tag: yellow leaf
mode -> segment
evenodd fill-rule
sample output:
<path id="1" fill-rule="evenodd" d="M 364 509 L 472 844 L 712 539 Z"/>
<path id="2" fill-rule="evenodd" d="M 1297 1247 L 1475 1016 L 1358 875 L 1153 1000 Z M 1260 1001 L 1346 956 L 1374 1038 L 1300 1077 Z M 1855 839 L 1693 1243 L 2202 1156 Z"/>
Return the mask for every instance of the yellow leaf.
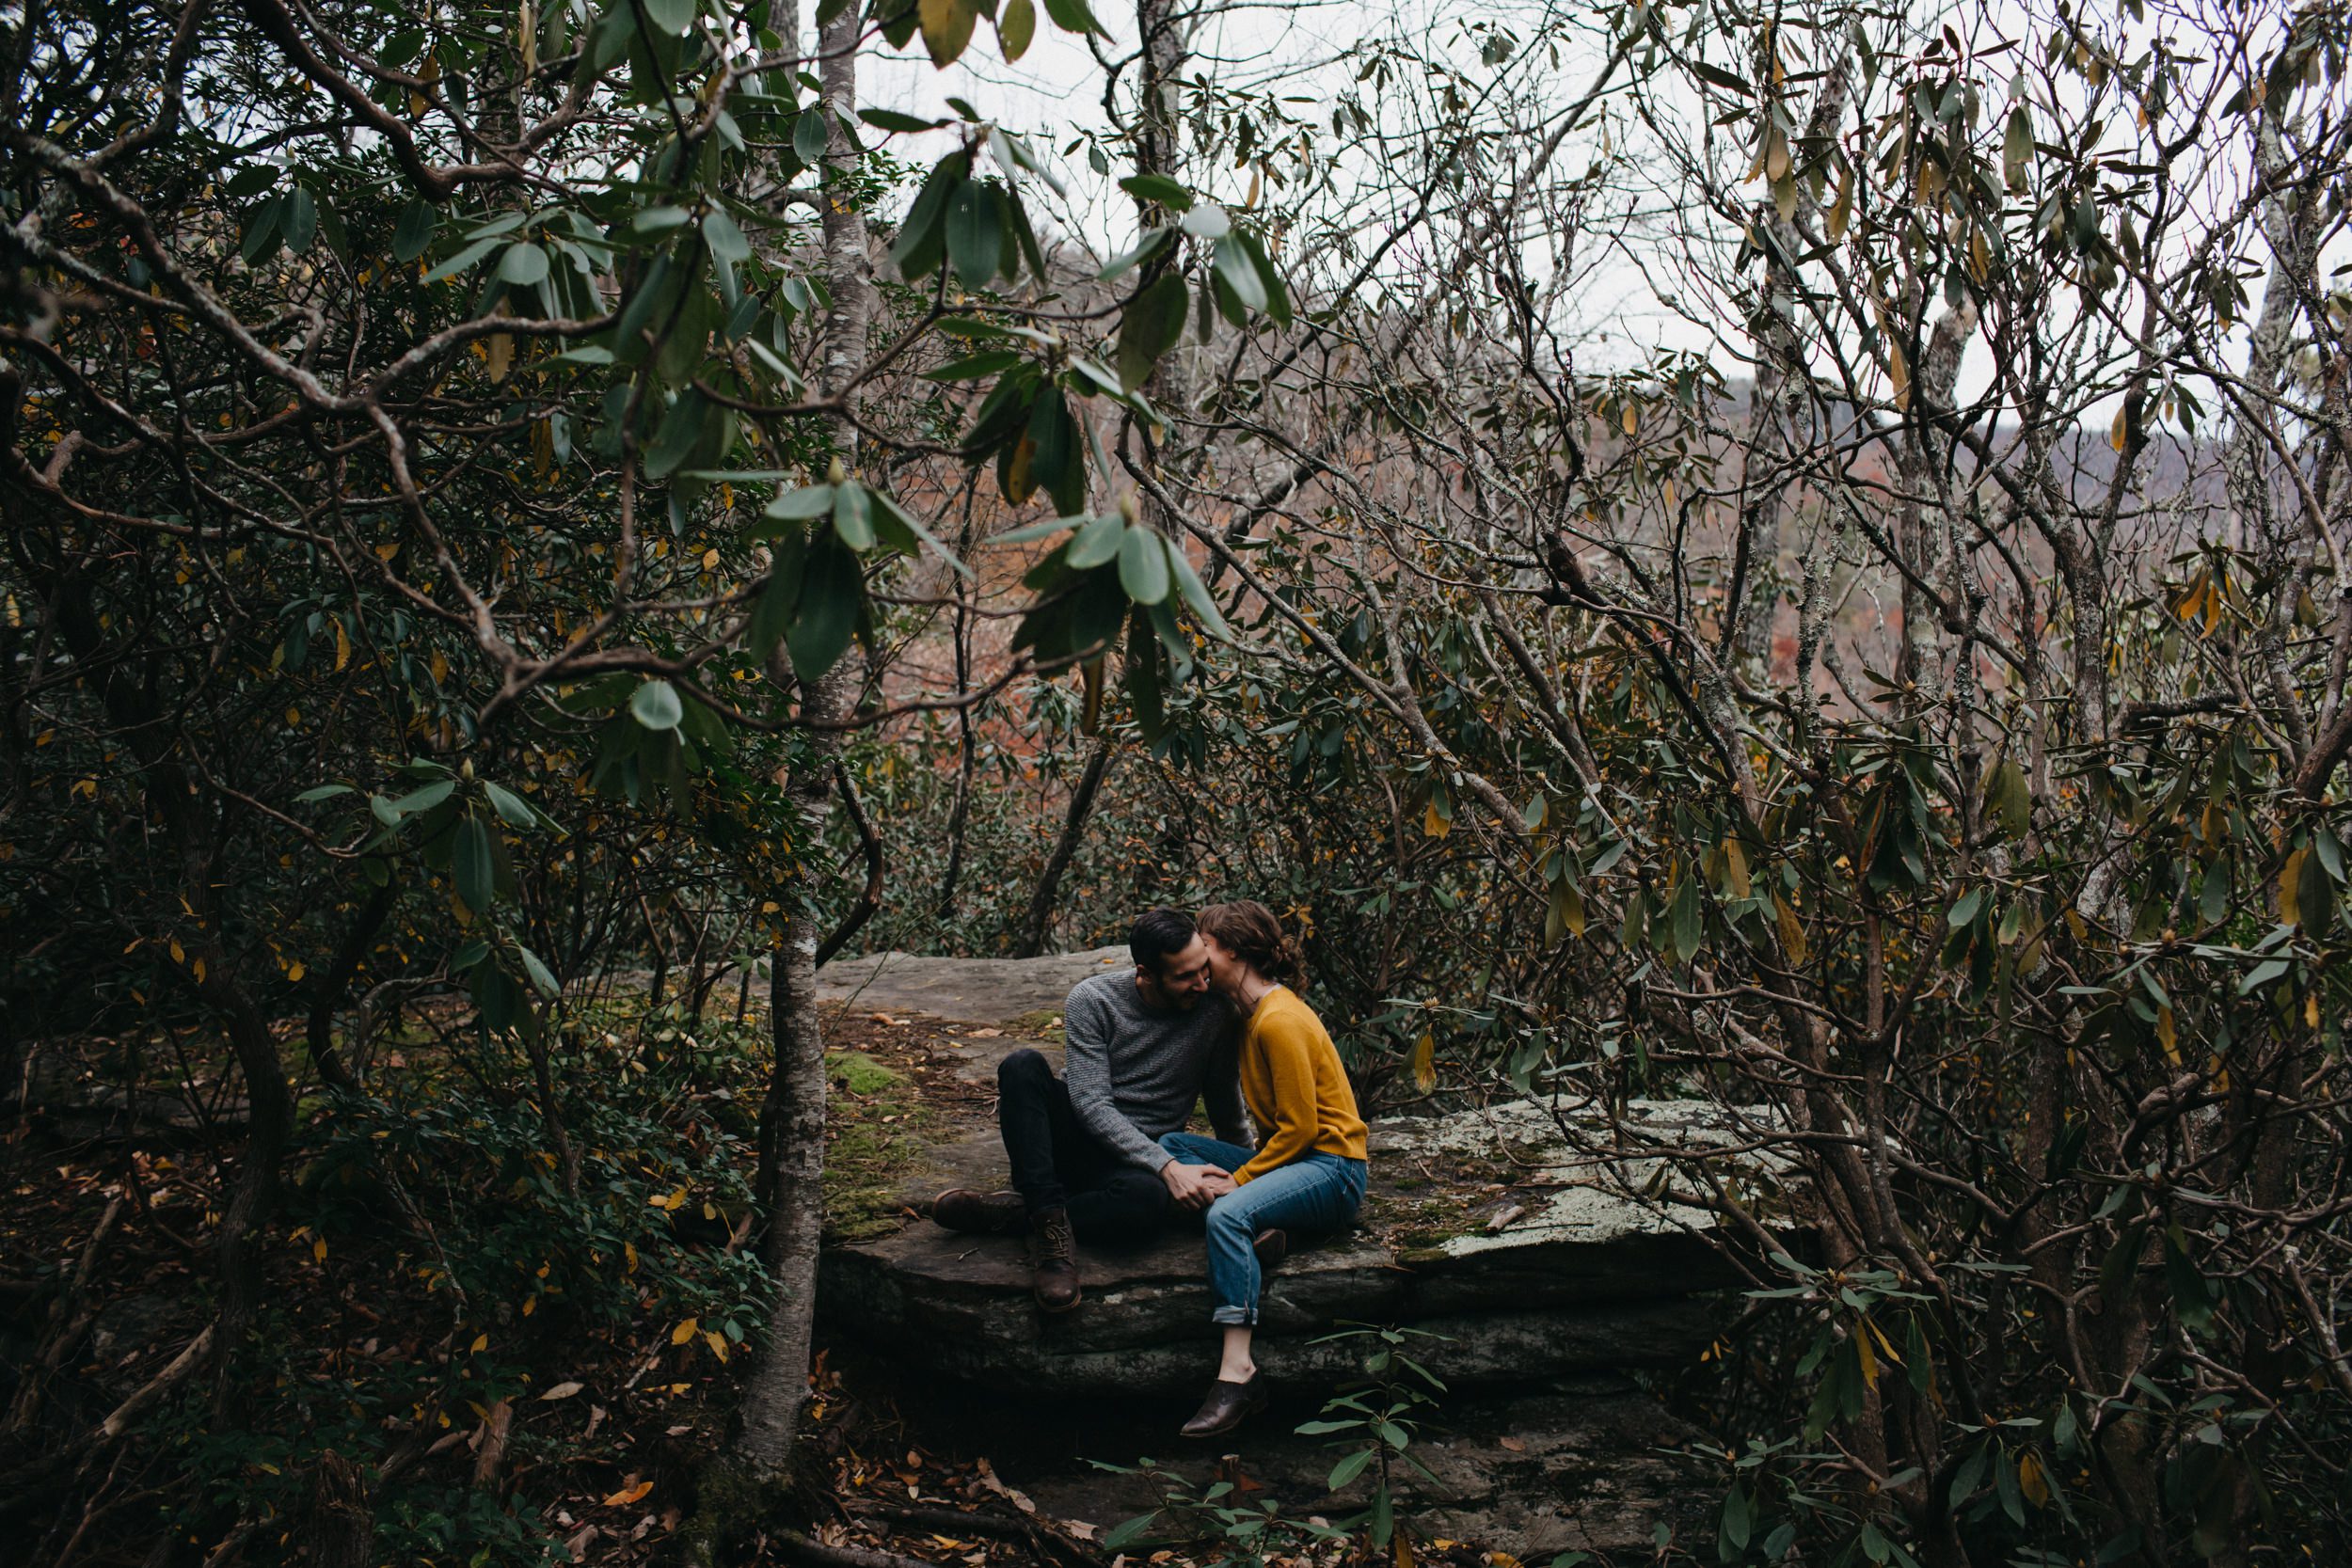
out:
<path id="1" fill-rule="evenodd" d="M 327 1244 L 323 1238 L 313 1238 L 312 1244 L 312 1255 L 315 1262 L 323 1263 L 326 1259 L 328 1252 Z"/>
<path id="2" fill-rule="evenodd" d="M 185 964 L 185 955 L 183 945 L 179 940 L 174 937 L 169 943 L 169 953 L 175 963 Z"/>
<path id="3" fill-rule="evenodd" d="M 1416 1041 L 1410 1060 L 1411 1070 L 1417 1091 L 1423 1094 L 1431 1093 L 1437 1085 L 1437 1077 L 1434 1067 L 1434 1035 L 1425 1031 Z"/>
<path id="4" fill-rule="evenodd" d="M 2279 878 L 2279 911 L 2281 923 L 2292 926 L 2301 925 L 2298 887 L 2304 861 L 2310 852 L 2307 847 L 2298 848 L 2289 855 L 2282 865 Z"/>
<path id="5" fill-rule="evenodd" d="M 374 548 L 375 553 L 383 560 L 388 562 L 400 552 L 401 545 L 399 541 L 393 540 L 379 544 Z"/>
<path id="6" fill-rule="evenodd" d="M 478 1335 L 469 1346 L 469 1354 L 478 1354 L 486 1349 L 488 1342 L 488 1338 L 485 1332 Z"/>
<path id="7" fill-rule="evenodd" d="M 1877 1360 L 1872 1349 L 1871 1337 L 1866 1332 L 1857 1332 L 1852 1337 L 1860 1370 L 1867 1386 L 1874 1388 L 1879 1370 Z"/>
<path id="8" fill-rule="evenodd" d="M 728 1359 L 729 1350 L 726 1340 L 718 1332 L 706 1330 L 702 1336 L 712 1352 L 723 1364 Z"/>
<path id="9" fill-rule="evenodd" d="M 975 25 L 976 9 L 969 0 L 918 0 L 918 22 L 926 47 L 937 67 L 944 68 L 959 57 L 968 43 Z"/>
<path id="10" fill-rule="evenodd" d="M 1425 808 L 1423 826 L 1425 836 L 1443 839 L 1450 832 L 1452 824 L 1451 816 L 1440 813 L 1438 802 L 1434 797 Z"/>
<path id="11" fill-rule="evenodd" d="M 289 967 L 286 977 L 291 982 L 298 982 L 303 979 L 307 970 L 305 964 L 297 960 Z"/>
<path id="12" fill-rule="evenodd" d="M 205 960 L 199 958 L 194 961 L 191 967 L 194 977 L 199 984 L 206 978 L 207 967 Z"/>
<path id="13" fill-rule="evenodd" d="M 527 1318 L 534 1314 L 538 1298 L 535 1294 L 526 1299 L 520 1310 L 520 1315 Z"/>
<path id="14" fill-rule="evenodd" d="M 698 1319 L 689 1317 L 675 1327 L 671 1338 L 671 1343 L 675 1346 L 684 1345 L 695 1335 L 698 1325 Z"/>
<path id="15" fill-rule="evenodd" d="M 1620 417 L 1620 423 L 1624 434 L 1629 436 L 1636 433 L 1639 420 L 1638 408 L 1629 402 L 1623 406 Z"/>
<path id="16" fill-rule="evenodd" d="M 351 655 L 351 647 L 347 631 L 341 619 L 337 618 L 334 623 L 336 631 L 337 650 L 334 670 L 339 673 L 345 668 Z"/>
<path id="17" fill-rule="evenodd" d="M 2121 452 L 2125 450 L 2127 443 L 2127 409 L 2119 407 L 2111 426 L 2110 444 L 2114 451 Z"/>
<path id="18" fill-rule="evenodd" d="M 2168 1059 L 2176 1069 L 2184 1064 L 2177 1044 L 2177 1026 L 2173 1009 L 2168 1006 L 2159 1010 L 2154 1029 Z"/>
<path id="19" fill-rule="evenodd" d="M 639 1256 L 632 1243 L 625 1243 L 625 1260 L 627 1272 L 633 1275 L 639 1267 Z"/>
<path id="20" fill-rule="evenodd" d="M 1392 1553 L 1394 1568 L 1415 1568 L 1416 1558 L 1406 1531 L 1401 1528 L 1396 1529 L 1392 1539 Z"/>
<path id="21" fill-rule="evenodd" d="M 2316 1028 L 2320 1021 L 2320 1009 L 2316 991 L 2307 995 L 2304 1013 L 2307 1027 Z"/>
<path id="22" fill-rule="evenodd" d="M 710 571 L 715 569 L 719 563 L 721 557 L 720 552 L 715 546 L 707 550 L 702 558 L 702 566 L 705 571 Z"/>
<path id="23" fill-rule="evenodd" d="M 641 1500 L 650 1493 L 654 1483 L 649 1480 L 639 1481 L 633 1474 L 621 1489 L 604 1498 L 603 1505 L 609 1507 L 619 1507 L 631 1505 Z"/>
<path id="24" fill-rule="evenodd" d="M 2029 1450 L 2019 1455 L 2018 1467 L 2020 1487 L 2027 1498 L 2038 1507 L 2047 1506 L 2051 1499 L 2051 1493 L 2040 1461 L 2035 1453 Z"/>
<path id="25" fill-rule="evenodd" d="M 1907 410 L 1910 400 L 1910 374 L 1900 345 L 1890 337 L 1887 341 L 1889 371 L 1895 406 L 1899 410 Z"/>
<path id="26" fill-rule="evenodd" d="M 1731 889 L 1736 897 L 1746 898 L 1752 895 L 1752 883 L 1742 849 L 1736 838 L 1726 838 L 1724 847 L 1725 866 Z"/>
<path id="27" fill-rule="evenodd" d="M 1802 963 L 1807 955 L 1807 942 L 1802 926 L 1793 908 L 1776 892 L 1773 898 L 1779 940 L 1784 952 L 1791 963 Z"/>

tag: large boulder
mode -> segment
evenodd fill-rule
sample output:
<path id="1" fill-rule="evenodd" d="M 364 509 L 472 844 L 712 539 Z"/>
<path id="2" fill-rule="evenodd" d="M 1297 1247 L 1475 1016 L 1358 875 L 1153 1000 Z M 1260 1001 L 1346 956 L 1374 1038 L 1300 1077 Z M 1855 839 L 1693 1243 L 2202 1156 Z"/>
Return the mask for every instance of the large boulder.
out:
<path id="1" fill-rule="evenodd" d="M 1341 1323 L 1405 1323 L 1436 1336 L 1425 1358 L 1449 1382 L 1480 1384 L 1686 1363 L 1708 1343 L 1725 1308 L 1708 1293 L 1738 1286 L 1740 1277 L 1698 1217 L 1665 1190 L 1658 1198 L 1627 1198 L 1618 1190 L 1644 1183 L 1641 1164 L 1603 1174 L 1581 1162 L 1547 1108 L 1524 1101 L 1432 1117 L 1381 1119 L 1372 1127 L 1373 1190 L 1358 1229 L 1300 1248 L 1267 1280 L 1256 1354 L 1279 1378 L 1327 1386 L 1355 1371 L 1356 1350 L 1318 1339 Z M 985 1386 L 1062 1395 L 1181 1390 L 1199 1383 L 1214 1338 L 1200 1238 L 1179 1232 L 1133 1253 L 1081 1249 L 1086 1303 L 1074 1313 L 1051 1318 L 1035 1309 L 1020 1242 L 952 1234 L 914 1215 L 945 1187 L 1003 1185 L 1005 1159 L 993 1129 L 961 1122 L 906 1166 L 898 1197 L 906 1220 L 894 1230 L 831 1249 L 823 1261 L 822 1309 L 837 1327 L 917 1367 Z M 1711 1138 L 1704 1106 L 1660 1101 L 1629 1108 L 1637 1124 L 1659 1135 Z M 955 1070 L 975 1085 L 989 1082 L 1005 1054 L 1026 1044 L 1059 1061 L 1053 1042 L 1001 1037 L 961 1047 Z"/>

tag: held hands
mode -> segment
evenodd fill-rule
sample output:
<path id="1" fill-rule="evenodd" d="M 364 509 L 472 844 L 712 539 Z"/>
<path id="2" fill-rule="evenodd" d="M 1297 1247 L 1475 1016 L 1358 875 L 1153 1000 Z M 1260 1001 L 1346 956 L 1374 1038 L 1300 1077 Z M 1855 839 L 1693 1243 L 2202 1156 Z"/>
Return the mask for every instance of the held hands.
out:
<path id="1" fill-rule="evenodd" d="M 1195 1211 L 1204 1210 L 1218 1197 L 1236 1189 L 1236 1184 L 1229 1173 L 1210 1165 L 1192 1165 L 1172 1160 L 1161 1167 L 1161 1174 L 1175 1201 L 1184 1208 Z"/>

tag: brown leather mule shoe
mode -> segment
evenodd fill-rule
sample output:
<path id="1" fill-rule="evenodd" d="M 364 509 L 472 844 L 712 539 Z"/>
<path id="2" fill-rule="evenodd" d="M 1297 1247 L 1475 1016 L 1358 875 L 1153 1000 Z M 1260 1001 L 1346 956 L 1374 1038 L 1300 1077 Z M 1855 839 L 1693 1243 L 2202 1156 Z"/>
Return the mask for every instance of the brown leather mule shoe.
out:
<path id="1" fill-rule="evenodd" d="M 1216 1381 L 1199 1411 L 1181 1428 L 1181 1434 L 1194 1439 L 1219 1435 L 1234 1429 L 1248 1417 L 1264 1408 L 1269 1397 L 1263 1375 L 1254 1372 L 1247 1382 L 1237 1383 L 1220 1379 Z"/>
<path id="2" fill-rule="evenodd" d="M 1269 1273 L 1285 1259 L 1288 1248 L 1287 1232 L 1279 1228 L 1269 1228 L 1259 1233 L 1253 1240 L 1253 1251 L 1263 1274 Z"/>
<path id="3" fill-rule="evenodd" d="M 974 1234 L 1009 1234 L 1021 1229 L 1026 1217 L 1026 1208 L 1018 1193 L 1009 1191 L 985 1192 L 959 1187 L 943 1192 L 931 1202 L 930 1216 L 934 1222 L 950 1230 Z"/>

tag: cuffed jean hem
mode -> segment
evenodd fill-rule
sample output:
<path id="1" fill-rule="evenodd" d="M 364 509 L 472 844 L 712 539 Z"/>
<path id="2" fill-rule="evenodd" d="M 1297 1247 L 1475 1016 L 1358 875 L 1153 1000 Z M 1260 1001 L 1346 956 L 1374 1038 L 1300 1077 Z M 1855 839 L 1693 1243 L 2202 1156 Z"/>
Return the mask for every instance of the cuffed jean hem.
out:
<path id="1" fill-rule="evenodd" d="M 1263 1276 L 1252 1246 L 1258 1232 L 1270 1227 L 1332 1232 L 1352 1221 L 1364 1197 L 1368 1169 L 1364 1162 L 1317 1151 L 1264 1173 L 1211 1204 L 1206 1216 L 1208 1268 L 1214 1307 L 1211 1321 L 1219 1324 L 1255 1324 Z M 1180 1132 L 1165 1135 L 1160 1146 L 1180 1161 L 1210 1164 L 1232 1172 L 1248 1162 L 1253 1151 L 1198 1134 Z"/>

